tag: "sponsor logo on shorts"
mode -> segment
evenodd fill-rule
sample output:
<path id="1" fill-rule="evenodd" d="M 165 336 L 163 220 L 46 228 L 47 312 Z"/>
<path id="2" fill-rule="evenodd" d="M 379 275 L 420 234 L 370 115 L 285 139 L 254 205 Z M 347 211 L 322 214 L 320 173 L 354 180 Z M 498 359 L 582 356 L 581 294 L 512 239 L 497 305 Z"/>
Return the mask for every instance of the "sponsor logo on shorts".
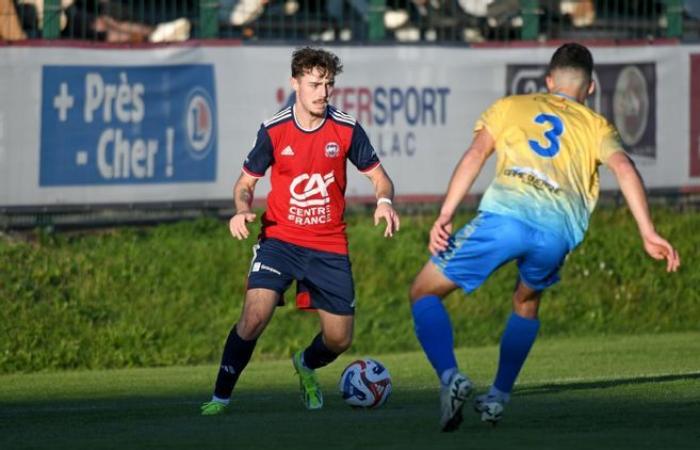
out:
<path id="1" fill-rule="evenodd" d="M 259 262 L 255 262 L 252 268 L 252 272 L 266 271 L 269 272 L 273 273 L 277 275 L 281 275 L 281 272 L 276 269 L 265 264 L 263 264 Z"/>

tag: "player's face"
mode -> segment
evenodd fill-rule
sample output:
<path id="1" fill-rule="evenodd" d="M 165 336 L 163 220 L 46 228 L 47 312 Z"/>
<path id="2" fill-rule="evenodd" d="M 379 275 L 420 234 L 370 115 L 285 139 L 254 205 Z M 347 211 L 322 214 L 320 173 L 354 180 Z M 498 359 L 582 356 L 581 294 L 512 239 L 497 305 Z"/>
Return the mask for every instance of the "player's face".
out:
<path id="1" fill-rule="evenodd" d="M 319 117 L 325 116 L 326 108 L 332 92 L 334 84 L 334 79 L 329 73 L 323 74 L 318 68 L 314 68 L 310 71 L 305 72 L 302 76 L 292 79 L 292 85 L 296 93 L 297 103 L 304 111 L 312 116 Z"/>

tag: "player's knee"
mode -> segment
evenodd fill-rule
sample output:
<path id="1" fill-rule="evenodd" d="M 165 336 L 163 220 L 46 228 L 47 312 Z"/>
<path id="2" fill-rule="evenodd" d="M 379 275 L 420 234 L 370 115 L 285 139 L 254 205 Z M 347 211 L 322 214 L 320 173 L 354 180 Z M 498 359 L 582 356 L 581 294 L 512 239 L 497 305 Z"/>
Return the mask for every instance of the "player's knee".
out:
<path id="1" fill-rule="evenodd" d="M 239 320 L 236 332 L 243 340 L 250 340 L 258 338 L 263 331 L 268 321 L 260 315 L 256 314 L 246 314 Z"/>
<path id="2" fill-rule="evenodd" d="M 257 338 L 262 332 L 262 327 L 258 326 L 254 326 L 248 323 L 239 322 L 236 331 L 240 338 L 244 340 L 252 340 Z"/>
<path id="3" fill-rule="evenodd" d="M 344 352 L 349 349 L 352 343 L 352 335 L 340 335 L 332 336 L 324 335 L 324 343 L 329 349 L 335 353 L 340 354 Z"/>
<path id="4" fill-rule="evenodd" d="M 537 319 L 538 316 L 539 300 L 538 298 L 522 298 L 515 294 L 513 296 L 513 310 L 518 316 L 529 319 Z"/>
<path id="5" fill-rule="evenodd" d="M 423 284 L 420 280 L 420 277 L 417 277 L 410 286 L 409 291 L 409 299 L 411 304 L 415 303 L 421 298 L 428 294 Z"/>

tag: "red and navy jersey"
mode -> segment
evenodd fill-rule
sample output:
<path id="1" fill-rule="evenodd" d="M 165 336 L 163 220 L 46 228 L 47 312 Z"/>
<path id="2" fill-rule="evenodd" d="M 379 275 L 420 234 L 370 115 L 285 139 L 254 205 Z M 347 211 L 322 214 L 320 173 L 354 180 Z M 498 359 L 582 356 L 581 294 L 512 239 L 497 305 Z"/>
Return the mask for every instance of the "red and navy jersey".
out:
<path id="1" fill-rule="evenodd" d="M 295 120 L 292 105 L 282 110 L 261 125 L 255 145 L 244 162 L 243 169 L 248 175 L 258 178 L 263 177 L 267 169 L 271 166 L 271 189 L 267 198 L 267 209 L 262 218 L 261 238 L 274 238 L 308 248 L 335 253 L 348 254 L 344 220 L 346 180 L 346 161 L 350 160 L 361 172 L 367 173 L 381 164 L 364 130 L 353 117 L 329 105 L 323 122 L 313 130 L 303 129 Z"/>

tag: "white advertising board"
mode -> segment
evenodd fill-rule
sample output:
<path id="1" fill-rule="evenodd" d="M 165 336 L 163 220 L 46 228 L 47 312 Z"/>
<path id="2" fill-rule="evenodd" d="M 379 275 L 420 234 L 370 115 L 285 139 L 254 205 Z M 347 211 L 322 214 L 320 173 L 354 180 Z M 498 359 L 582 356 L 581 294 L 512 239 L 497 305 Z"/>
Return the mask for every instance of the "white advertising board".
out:
<path id="1" fill-rule="evenodd" d="M 17 207 L 227 200 L 261 122 L 275 114 L 290 99 L 289 69 L 292 47 L 230 46 L 182 46 L 143 48 L 0 47 L 0 208 Z M 493 101 L 504 95 L 542 89 L 543 69 L 554 48 L 454 48 L 388 47 L 332 47 L 345 64 L 344 72 L 338 76 L 332 103 L 361 121 L 395 184 L 398 195 L 407 198 L 436 198 L 443 193 L 453 168 L 471 140 L 471 129 L 479 114 Z M 700 178 L 691 176 L 690 159 L 691 54 L 700 53 L 700 46 L 593 47 L 599 91 L 589 104 L 614 121 L 649 187 L 683 189 L 700 187 Z M 349 166 L 348 197 L 371 196 L 371 184 Z M 484 191 L 494 170 L 492 161 L 474 187 L 475 194 Z M 615 189 L 615 183 L 603 168 L 603 189 Z M 268 186 L 266 180 L 259 184 L 258 196 L 264 195 Z"/>

